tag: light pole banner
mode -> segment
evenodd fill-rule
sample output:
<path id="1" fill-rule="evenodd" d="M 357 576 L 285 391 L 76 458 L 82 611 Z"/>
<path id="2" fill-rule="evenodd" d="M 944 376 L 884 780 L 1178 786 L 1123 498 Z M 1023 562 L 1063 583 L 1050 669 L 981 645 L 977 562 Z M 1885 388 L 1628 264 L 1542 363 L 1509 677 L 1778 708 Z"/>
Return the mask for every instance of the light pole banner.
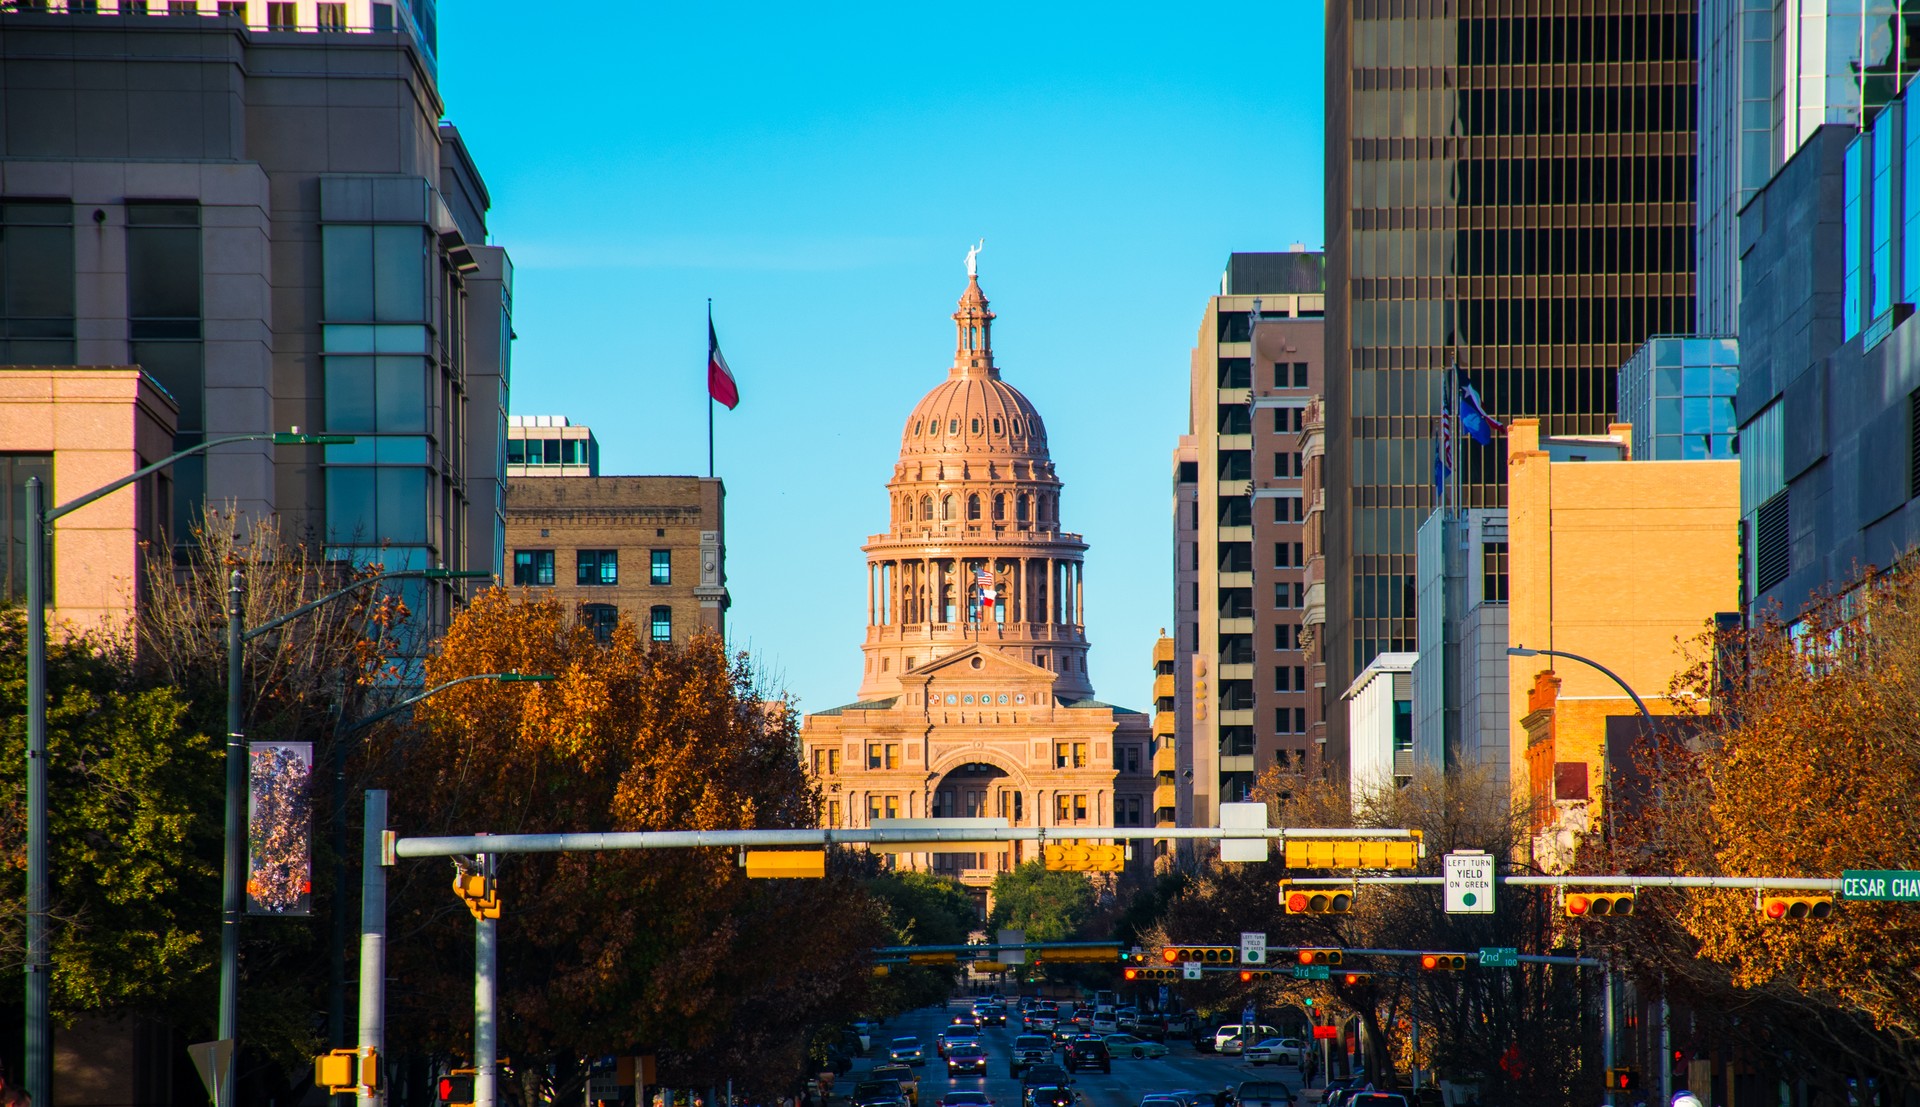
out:
<path id="1" fill-rule="evenodd" d="M 249 915 L 307 916 L 311 914 L 312 869 L 311 850 L 311 790 L 313 763 L 311 742 L 252 742 L 249 755 L 248 852 L 246 902 Z"/>

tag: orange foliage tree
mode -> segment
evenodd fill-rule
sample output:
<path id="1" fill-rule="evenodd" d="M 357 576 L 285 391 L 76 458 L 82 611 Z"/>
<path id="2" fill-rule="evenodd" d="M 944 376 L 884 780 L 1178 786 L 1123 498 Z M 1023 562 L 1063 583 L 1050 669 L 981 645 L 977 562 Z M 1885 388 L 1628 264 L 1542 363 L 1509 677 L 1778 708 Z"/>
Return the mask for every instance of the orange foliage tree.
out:
<path id="1" fill-rule="evenodd" d="M 1753 877 L 1834 877 L 1849 869 L 1920 869 L 1920 573 L 1909 563 L 1837 598 L 1790 628 L 1773 622 L 1703 644 L 1703 661 L 1677 682 L 1675 700 L 1697 705 L 1686 736 L 1662 739 L 1640 758 L 1646 777 L 1640 804 L 1625 806 L 1612 856 L 1597 843 L 1587 864 L 1621 866 L 1610 871 Z M 1920 1086 L 1920 904 L 1845 902 L 1825 921 L 1767 922 L 1752 890 L 1645 889 L 1642 909 L 1629 924 L 1592 929 L 1648 983 L 1662 982 L 1678 1001 L 1710 1021 L 1719 1013 L 1739 1014 L 1717 1028 L 1782 1077 L 1825 1083 L 1836 1101 L 1845 1101 L 1845 1077 L 1876 1077 L 1885 1087 Z"/>
<path id="2" fill-rule="evenodd" d="M 817 825 L 818 796 L 798 757 L 797 718 L 786 703 L 764 696 L 744 654 L 730 658 L 716 635 L 700 635 L 683 647 L 645 642 L 623 621 L 604 645 L 557 604 L 497 589 L 483 594 L 455 621 L 425 676 L 429 687 L 464 675 L 511 670 L 555 673 L 558 681 L 540 685 L 473 682 L 424 701 L 412 727 L 381 735 L 370 755 L 391 760 L 392 822 L 405 835 L 779 828 Z M 659 1056 L 663 1081 L 686 1086 L 733 1077 L 766 1094 L 792 1090 L 815 1038 L 855 1015 L 868 987 L 867 949 L 887 943 L 881 911 L 842 864 L 824 880 L 748 881 L 729 850 L 694 849 L 506 856 L 501 867 L 502 1050 L 519 1060 L 649 1052 Z M 470 1041 L 472 921 L 450 891 L 445 862 L 411 862 L 394 869 L 393 949 L 396 978 L 407 983 L 389 991 L 397 1040 L 461 1055 Z"/>

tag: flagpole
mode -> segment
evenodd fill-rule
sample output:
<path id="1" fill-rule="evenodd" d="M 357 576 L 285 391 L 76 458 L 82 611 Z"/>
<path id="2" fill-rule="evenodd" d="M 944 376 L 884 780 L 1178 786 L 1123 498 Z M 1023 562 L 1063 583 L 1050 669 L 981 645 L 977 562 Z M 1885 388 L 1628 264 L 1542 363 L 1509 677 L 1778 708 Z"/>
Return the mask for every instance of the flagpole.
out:
<path id="1" fill-rule="evenodd" d="M 1459 379 L 1460 374 L 1456 349 L 1450 358 L 1449 383 L 1452 410 L 1450 416 L 1455 422 L 1449 441 L 1453 456 L 1449 459 L 1452 468 L 1449 483 L 1451 514 L 1457 519 L 1461 514 L 1461 505 L 1460 432 L 1463 428 Z"/>
<path id="2" fill-rule="evenodd" d="M 715 401 L 712 394 L 712 386 L 709 382 L 709 405 L 707 425 L 708 437 L 709 475 L 710 480 L 715 476 L 714 451 L 714 411 Z M 712 351 L 711 346 L 712 326 L 711 297 L 707 301 L 707 312 L 709 328 L 710 347 L 709 352 L 709 365 L 711 366 Z"/>

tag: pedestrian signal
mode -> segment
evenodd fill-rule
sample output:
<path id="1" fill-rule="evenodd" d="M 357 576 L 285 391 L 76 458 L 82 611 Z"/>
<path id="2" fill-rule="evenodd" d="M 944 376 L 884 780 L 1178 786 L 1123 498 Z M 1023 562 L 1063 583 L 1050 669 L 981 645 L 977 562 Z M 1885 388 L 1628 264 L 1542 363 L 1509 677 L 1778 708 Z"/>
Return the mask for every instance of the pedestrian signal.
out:
<path id="1" fill-rule="evenodd" d="M 1570 917 L 1615 917 L 1628 916 L 1634 914 L 1636 894 L 1631 891 L 1614 893 L 1570 892 L 1566 894 L 1563 906 L 1565 914 Z"/>
<path id="2" fill-rule="evenodd" d="M 1202 964 L 1227 965 L 1236 963 L 1239 951 L 1237 946 L 1221 945 L 1210 945 L 1206 946 L 1171 946 L 1162 948 L 1161 957 L 1169 964 L 1177 964 L 1185 962 L 1198 962 Z"/>
<path id="3" fill-rule="evenodd" d="M 436 1107 L 471 1107 L 475 1100 L 475 1069 L 456 1070 L 439 1078 L 436 1087 Z"/>
<path id="4" fill-rule="evenodd" d="M 1288 886 L 1287 882 L 1281 882 L 1280 903 L 1289 914 L 1349 914 L 1352 910 L 1354 897 L 1352 890 L 1339 888 L 1309 889 Z"/>
<path id="5" fill-rule="evenodd" d="M 484 873 L 471 873 L 463 870 L 457 873 L 453 882 L 453 890 L 467 905 L 475 919 L 500 919 L 501 907 L 497 883 L 494 878 Z"/>
<path id="6" fill-rule="evenodd" d="M 1465 954 L 1445 953 L 1429 953 L 1421 955 L 1421 968 L 1430 971 L 1462 971 L 1466 968 L 1467 958 Z"/>
<path id="7" fill-rule="evenodd" d="M 1762 917 L 1767 921 L 1823 920 L 1831 917 L 1834 909 L 1834 898 L 1829 895 L 1807 896 L 1770 896 L 1762 898 L 1760 905 Z"/>
<path id="8" fill-rule="evenodd" d="M 1297 956 L 1300 965 L 1318 965 L 1337 966 L 1344 963 L 1344 951 L 1339 949 L 1300 949 Z"/>
<path id="9" fill-rule="evenodd" d="M 1632 1068 L 1615 1068 L 1606 1070 L 1606 1085 L 1610 1090 L 1627 1091 L 1636 1091 L 1640 1089 L 1641 1083 L 1638 1071 Z"/>

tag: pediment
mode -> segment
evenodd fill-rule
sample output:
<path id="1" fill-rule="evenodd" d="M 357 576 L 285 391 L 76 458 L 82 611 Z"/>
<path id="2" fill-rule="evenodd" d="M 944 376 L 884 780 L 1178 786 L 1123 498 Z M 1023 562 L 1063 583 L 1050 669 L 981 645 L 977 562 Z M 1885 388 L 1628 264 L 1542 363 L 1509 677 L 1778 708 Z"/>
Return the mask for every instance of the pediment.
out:
<path id="1" fill-rule="evenodd" d="M 1009 655 L 991 646 L 971 645 L 926 664 L 916 675 L 931 688 L 969 684 L 985 681 L 1051 689 L 1057 675 L 1053 671 Z"/>

